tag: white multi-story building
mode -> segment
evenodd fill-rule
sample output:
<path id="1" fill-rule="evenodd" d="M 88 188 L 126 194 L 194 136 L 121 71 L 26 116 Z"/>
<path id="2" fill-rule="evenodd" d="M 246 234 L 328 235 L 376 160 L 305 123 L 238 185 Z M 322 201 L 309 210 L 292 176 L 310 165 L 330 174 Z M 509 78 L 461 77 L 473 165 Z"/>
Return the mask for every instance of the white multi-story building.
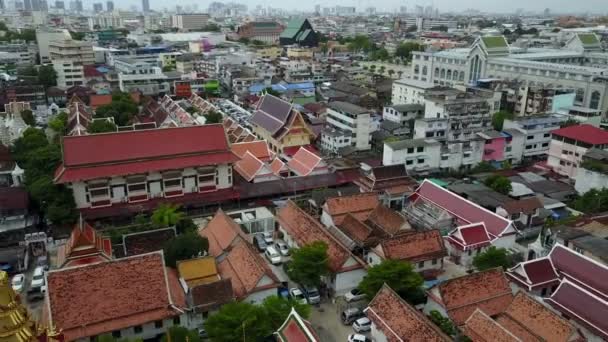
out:
<path id="1" fill-rule="evenodd" d="M 207 26 L 210 16 L 204 13 L 198 14 L 178 14 L 172 16 L 172 27 L 185 30 L 199 30 Z"/>
<path id="2" fill-rule="evenodd" d="M 518 130 L 524 135 L 523 154 L 524 159 L 537 156 L 545 156 L 549 149 L 549 145 L 551 141 L 551 131 L 555 130 L 560 128 L 560 124 L 565 121 L 565 117 L 554 115 L 535 115 L 537 116 L 519 117 L 511 120 L 506 119 L 503 124 L 503 130 Z"/>
<path id="3" fill-rule="evenodd" d="M 133 60 L 129 58 L 116 58 L 114 62 L 114 66 L 118 74 L 119 87 L 121 91 L 128 92 L 132 90 L 139 90 L 145 95 L 156 95 L 169 92 L 171 84 L 166 75 L 163 73 L 161 68 L 144 62 Z"/>
<path id="4" fill-rule="evenodd" d="M 5 63 L 13 63 L 19 66 L 32 65 L 36 64 L 36 58 L 37 48 L 36 44 L 28 44 L 24 41 L 13 41 L 0 44 L 0 62 Z"/>
<path id="5" fill-rule="evenodd" d="M 46 64 L 51 62 L 50 56 L 49 49 L 50 42 L 55 41 L 67 40 L 71 39 L 70 33 L 65 29 L 37 29 L 36 32 L 36 41 L 38 45 L 38 49 L 40 57 L 41 64 Z"/>
<path id="6" fill-rule="evenodd" d="M 457 84 L 473 84 L 480 79 L 493 78 L 524 81 L 530 86 L 540 86 L 544 88 L 562 87 L 576 90 L 576 105 L 600 110 L 605 114 L 608 109 L 608 53 L 598 52 L 599 38 L 593 34 L 575 34 L 563 49 L 532 48 L 524 49 L 509 46 L 505 38 L 501 36 L 486 36 L 478 38 L 471 48 L 460 48 L 435 52 L 414 52 L 412 63 L 412 79 L 430 83 L 451 86 Z"/>
<path id="7" fill-rule="evenodd" d="M 337 101 L 328 103 L 327 114 L 327 124 L 331 127 L 351 134 L 351 146 L 355 147 L 358 150 L 367 150 L 371 149 L 371 111 L 356 105 L 346 102 Z"/>
<path id="8" fill-rule="evenodd" d="M 393 105 L 404 104 L 424 104 L 424 97 L 426 90 L 434 87 L 436 85 L 424 81 L 405 79 L 401 79 L 393 82 L 392 89 L 392 95 L 391 101 Z"/>
<path id="9" fill-rule="evenodd" d="M 76 85 L 81 85 L 85 83 L 84 72 L 83 65 L 90 65 L 95 63 L 95 56 L 91 42 L 78 41 L 69 39 L 70 40 L 57 40 L 49 42 L 49 56 L 57 75 L 57 87 L 65 88 Z"/>
<path id="10" fill-rule="evenodd" d="M 403 125 L 401 126 L 407 125 L 408 121 L 413 120 L 424 115 L 424 105 L 420 104 L 403 104 L 399 105 L 395 105 L 387 106 L 383 108 L 383 119 L 397 123 Z"/>
<path id="11" fill-rule="evenodd" d="M 586 124 L 569 126 L 551 132 L 551 140 L 548 154 L 547 165 L 552 168 L 556 172 L 574 179 L 576 178 L 579 166 L 583 160 L 583 156 L 592 148 L 603 150 L 608 148 L 608 131 Z"/>
<path id="12" fill-rule="evenodd" d="M 385 143 L 383 151 L 383 165 L 396 165 L 400 164 L 404 165 L 408 171 L 417 171 L 436 170 L 440 168 L 441 150 L 441 144 L 437 141 L 433 139 L 413 139 Z"/>

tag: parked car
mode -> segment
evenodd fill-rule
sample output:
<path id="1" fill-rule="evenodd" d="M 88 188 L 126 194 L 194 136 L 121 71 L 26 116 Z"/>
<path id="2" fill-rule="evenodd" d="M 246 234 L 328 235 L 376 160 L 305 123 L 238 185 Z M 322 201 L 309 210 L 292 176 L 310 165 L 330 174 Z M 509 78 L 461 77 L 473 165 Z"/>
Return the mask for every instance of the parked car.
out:
<path id="1" fill-rule="evenodd" d="M 373 341 L 364 335 L 360 334 L 352 334 L 348 336 L 348 342 L 371 342 Z"/>
<path id="2" fill-rule="evenodd" d="M 351 324 L 358 319 L 365 316 L 365 314 L 358 308 L 349 308 L 345 310 L 344 310 L 341 315 L 341 320 L 345 325 L 349 325 Z"/>
<path id="3" fill-rule="evenodd" d="M 359 301 L 365 298 L 365 294 L 361 291 L 359 289 L 355 288 L 348 292 L 344 295 L 347 302 Z"/>
<path id="4" fill-rule="evenodd" d="M 44 271 L 44 267 L 42 266 L 37 266 L 34 271 L 30 287 L 33 289 L 36 288 L 40 288 L 44 286 L 45 284 Z"/>
<path id="5" fill-rule="evenodd" d="M 36 262 L 36 266 L 40 266 L 44 268 L 45 271 L 48 271 L 49 267 L 49 264 L 47 255 L 43 255 L 38 257 Z"/>
<path id="6" fill-rule="evenodd" d="M 285 242 L 281 241 L 277 241 L 275 244 L 276 247 L 280 254 L 284 256 L 288 256 L 290 254 L 289 252 L 289 248 Z"/>
<path id="7" fill-rule="evenodd" d="M 206 339 L 208 338 L 208 334 L 204 328 L 199 328 L 198 331 L 199 337 L 202 339 Z"/>
<path id="8" fill-rule="evenodd" d="M 291 289 L 290 290 L 290 294 L 292 298 L 301 304 L 306 304 L 307 302 L 307 300 L 305 296 L 302 291 L 298 288 L 293 288 Z"/>
<path id="9" fill-rule="evenodd" d="M 367 317 L 363 317 L 358 319 L 352 324 L 354 331 L 358 333 L 370 331 L 371 329 L 371 322 Z"/>
<path id="10" fill-rule="evenodd" d="M 273 241 L 273 236 L 272 232 L 263 232 L 262 234 L 265 241 L 267 245 L 272 245 L 274 240 Z"/>
<path id="11" fill-rule="evenodd" d="M 271 263 L 271 264 L 276 265 L 280 264 L 282 261 L 281 255 L 279 253 L 273 246 L 268 246 L 265 251 L 264 253 L 266 257 Z"/>
<path id="12" fill-rule="evenodd" d="M 301 289 L 305 296 L 309 304 L 313 305 L 314 304 L 319 304 L 321 299 L 320 296 L 319 292 L 316 287 L 310 286 L 305 286 L 301 288 Z"/>
<path id="13" fill-rule="evenodd" d="M 253 242 L 254 246 L 258 249 L 259 252 L 263 252 L 266 250 L 267 246 L 267 245 L 262 235 L 260 234 L 255 234 L 253 238 Z"/>
<path id="14" fill-rule="evenodd" d="M 25 278 L 24 274 L 17 274 L 12 278 L 11 283 L 12 288 L 15 292 L 20 293 L 22 292 L 24 288 Z"/>

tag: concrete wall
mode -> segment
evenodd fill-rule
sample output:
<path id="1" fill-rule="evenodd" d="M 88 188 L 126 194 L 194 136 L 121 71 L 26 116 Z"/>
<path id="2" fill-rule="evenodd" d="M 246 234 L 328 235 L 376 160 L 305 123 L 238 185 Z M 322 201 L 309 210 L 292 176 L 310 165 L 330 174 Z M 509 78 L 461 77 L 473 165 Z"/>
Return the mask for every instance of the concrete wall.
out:
<path id="1" fill-rule="evenodd" d="M 608 188 L 608 175 L 600 172 L 597 172 L 582 168 L 579 168 L 577 174 L 574 178 L 575 178 L 575 189 L 579 194 L 583 194 L 592 189 L 597 189 Z"/>

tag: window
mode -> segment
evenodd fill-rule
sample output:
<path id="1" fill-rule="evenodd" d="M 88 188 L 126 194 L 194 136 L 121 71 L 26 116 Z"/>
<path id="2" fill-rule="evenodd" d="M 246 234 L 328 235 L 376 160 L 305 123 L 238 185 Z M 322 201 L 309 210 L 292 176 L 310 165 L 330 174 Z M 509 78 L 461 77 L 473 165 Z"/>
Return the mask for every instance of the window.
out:
<path id="1" fill-rule="evenodd" d="M 413 148 L 408 148 L 407 151 L 408 155 L 410 153 L 414 153 L 414 148 L 412 147 Z"/>
<path id="2" fill-rule="evenodd" d="M 450 155 L 442 155 L 441 158 L 442 161 L 448 160 L 449 156 Z"/>
<path id="3" fill-rule="evenodd" d="M 134 333 L 137 334 L 141 334 L 143 330 L 142 326 L 140 325 L 136 325 L 138 326 L 134 326 Z"/>
<path id="4" fill-rule="evenodd" d="M 417 150 L 417 152 L 424 152 L 424 147 L 418 147 Z"/>
<path id="5" fill-rule="evenodd" d="M 180 323 L 180 318 L 181 317 L 178 316 L 174 317 L 173 321 L 174 325 L 179 325 Z"/>
<path id="6" fill-rule="evenodd" d="M 471 256 L 472 255 L 472 251 L 473 250 L 469 249 L 467 254 L 469 255 L 467 256 Z"/>
<path id="7" fill-rule="evenodd" d="M 550 133 L 546 133 L 542 136 L 546 138 L 547 138 L 551 136 L 551 134 Z"/>
<path id="8" fill-rule="evenodd" d="M 565 166 L 566 164 L 566 162 L 562 160 L 560 160 L 560 165 Z"/>
<path id="9" fill-rule="evenodd" d="M 423 164 L 424 162 L 424 158 L 418 158 L 417 161 L 418 164 Z"/>
<path id="10" fill-rule="evenodd" d="M 512 150 L 512 146 L 509 146 L 505 147 L 505 152 L 511 152 Z"/>
<path id="11" fill-rule="evenodd" d="M 155 321 L 155 327 L 156 329 L 160 329 L 163 328 L 163 321 L 161 320 Z"/>
<path id="12" fill-rule="evenodd" d="M 541 293 L 541 297 L 545 297 L 547 293 L 547 288 L 542 288 Z"/>
<path id="13" fill-rule="evenodd" d="M 121 331 L 119 330 L 115 330 L 117 331 L 112 331 L 112 337 L 117 338 L 121 338 Z"/>
<path id="14" fill-rule="evenodd" d="M 404 164 L 409 165 L 413 165 L 413 160 L 406 160 L 406 163 Z"/>
<path id="15" fill-rule="evenodd" d="M 426 262 L 423 261 L 419 262 L 418 266 L 419 268 L 423 268 L 425 264 L 425 263 Z"/>
<path id="16" fill-rule="evenodd" d="M 534 139 L 534 135 L 528 135 L 527 138 L 527 140 L 531 140 Z"/>
<path id="17" fill-rule="evenodd" d="M 540 146 L 544 147 L 548 147 L 549 145 L 549 143 L 544 143 Z"/>
<path id="18" fill-rule="evenodd" d="M 438 260 L 437 259 L 433 259 L 432 261 L 432 265 L 436 265 L 438 262 Z"/>

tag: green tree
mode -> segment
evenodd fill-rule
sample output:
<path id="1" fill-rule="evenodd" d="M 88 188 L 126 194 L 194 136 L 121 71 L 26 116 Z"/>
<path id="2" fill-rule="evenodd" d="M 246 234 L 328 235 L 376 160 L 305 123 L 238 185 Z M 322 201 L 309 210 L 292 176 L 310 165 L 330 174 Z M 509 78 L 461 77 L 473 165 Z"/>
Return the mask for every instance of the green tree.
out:
<path id="1" fill-rule="evenodd" d="M 175 67 L 174 66 L 166 65 L 168 66 L 163 66 L 162 69 L 163 72 L 169 72 L 175 70 Z"/>
<path id="2" fill-rule="evenodd" d="M 482 161 L 473 168 L 471 169 L 471 173 L 476 174 L 474 173 L 478 173 L 491 172 L 496 170 L 496 169 L 493 165 L 486 161 Z"/>
<path id="3" fill-rule="evenodd" d="M 72 39 L 76 40 L 81 41 L 85 38 L 86 34 L 85 32 L 79 32 L 71 31 L 69 32 L 72 38 Z"/>
<path id="4" fill-rule="evenodd" d="M 501 163 L 501 168 L 505 170 L 509 170 L 512 169 L 512 164 L 507 160 L 506 160 Z"/>
<path id="5" fill-rule="evenodd" d="M 511 181 L 506 177 L 498 175 L 493 175 L 485 179 L 485 185 L 491 188 L 495 191 L 505 195 L 508 195 L 512 190 Z"/>
<path id="6" fill-rule="evenodd" d="M 163 249 L 165 258 L 165 263 L 171 267 L 176 267 L 177 261 L 191 259 L 204 254 L 208 249 L 209 244 L 207 239 L 200 236 L 196 231 L 193 231 L 188 233 L 182 234 L 177 236 L 166 243 Z"/>
<path id="7" fill-rule="evenodd" d="M 178 234 L 183 234 L 197 231 L 198 227 L 191 218 L 183 218 L 176 223 L 175 227 Z"/>
<path id="8" fill-rule="evenodd" d="M 373 50 L 370 54 L 370 60 L 376 60 L 385 61 L 389 59 L 390 58 L 390 54 L 388 52 L 385 48 L 378 48 L 380 49 Z"/>
<path id="9" fill-rule="evenodd" d="M 205 115 L 206 119 L 206 124 L 212 124 L 221 123 L 223 119 L 223 118 L 222 114 L 216 111 L 210 111 Z"/>
<path id="10" fill-rule="evenodd" d="M 428 318 L 443 331 L 446 335 L 454 337 L 458 331 L 450 319 L 441 315 L 437 310 L 432 310 L 429 314 Z"/>
<path id="11" fill-rule="evenodd" d="M 252 304 L 245 302 L 233 302 L 222 306 L 216 314 L 210 315 L 208 319 L 204 322 L 205 329 L 211 341 L 216 342 L 233 342 L 237 341 L 250 342 L 255 342 L 260 341 L 272 334 L 273 330 L 271 323 L 267 318 L 266 312 L 262 306 Z"/>
<path id="12" fill-rule="evenodd" d="M 158 206 L 154 211 L 151 219 L 154 224 L 159 227 L 165 227 L 174 226 L 178 222 L 184 218 L 185 214 L 180 210 L 180 206 L 175 204 L 167 203 L 163 203 Z"/>
<path id="13" fill-rule="evenodd" d="M 52 87 L 57 85 L 57 75 L 55 70 L 52 65 L 48 64 L 50 65 L 43 65 L 39 67 L 38 72 L 38 81 L 46 88 Z"/>
<path id="14" fill-rule="evenodd" d="M 514 118 L 514 114 L 510 112 L 506 111 L 501 111 L 494 113 L 492 117 L 492 124 L 495 130 L 500 131 L 502 131 L 505 118 L 506 119 L 512 119 Z"/>
<path id="15" fill-rule="evenodd" d="M 276 91 L 271 87 L 267 87 L 262 91 L 264 92 L 271 95 L 278 97 L 282 96 L 281 95 L 280 93 Z"/>
<path id="16" fill-rule="evenodd" d="M 321 276 L 329 274 L 329 261 L 327 253 L 327 243 L 320 241 L 316 241 L 310 244 L 305 245 L 300 248 L 292 250 L 292 259 L 288 266 L 287 271 L 290 278 L 297 283 L 306 286 L 319 286 L 321 283 Z"/>
<path id="17" fill-rule="evenodd" d="M 36 122 L 32 111 L 30 110 L 24 110 L 20 113 L 23 120 L 27 125 L 31 126 L 35 126 Z"/>
<path id="18" fill-rule="evenodd" d="M 299 315 L 306 319 L 310 316 L 311 307 L 307 304 L 302 304 L 292 298 L 287 299 L 279 296 L 271 296 L 264 299 L 262 306 L 265 310 L 267 319 L 270 323 L 273 331 L 276 331 L 284 322 L 293 308 L 294 308 Z"/>
<path id="19" fill-rule="evenodd" d="M 575 119 L 572 118 L 568 118 L 568 119 L 560 124 L 560 128 L 563 128 L 571 126 L 575 126 L 580 124 L 580 122 Z"/>
<path id="20" fill-rule="evenodd" d="M 402 43 L 396 48 L 395 52 L 395 56 L 400 58 L 404 60 L 410 61 L 412 57 L 412 52 L 417 51 L 423 51 L 423 47 L 421 44 L 414 42 L 404 42 L 406 43 Z"/>
<path id="21" fill-rule="evenodd" d="M 167 341 L 176 342 L 186 341 L 191 342 L 200 342 L 201 340 L 197 330 L 188 330 L 187 328 L 180 326 L 172 326 L 167 330 L 165 335 L 161 338 L 161 342 L 169 342 Z"/>
<path id="22" fill-rule="evenodd" d="M 371 300 L 385 283 L 403 298 L 410 303 L 415 305 L 424 300 L 424 294 L 422 290 L 423 278 L 416 272 L 410 263 L 396 260 L 383 260 L 380 264 L 370 267 L 367 274 L 360 283 L 358 287 L 362 292 L 366 294 L 367 298 Z"/>
<path id="23" fill-rule="evenodd" d="M 574 200 L 572 203 L 572 207 L 576 210 L 581 211 L 585 213 L 596 213 L 603 212 L 608 210 L 608 189 L 604 188 L 600 189 L 593 188 Z"/>
<path id="24" fill-rule="evenodd" d="M 117 91 L 112 94 L 112 103 L 110 104 L 101 106 L 97 108 L 95 117 L 99 118 L 106 117 L 114 117 L 114 123 L 118 126 L 125 126 L 129 124 L 134 115 L 138 113 L 138 107 L 129 94 Z"/>
<path id="25" fill-rule="evenodd" d="M 36 66 L 31 65 L 26 67 L 18 69 L 18 74 L 22 76 L 37 77 L 38 77 L 38 70 L 36 67 Z"/>
<path id="26" fill-rule="evenodd" d="M 506 249 L 504 248 L 496 248 L 495 246 L 491 246 L 485 251 L 475 256 L 473 260 L 473 265 L 478 271 L 482 271 L 493 268 L 499 267 L 503 267 L 504 270 L 512 266 L 511 260 Z"/>
<path id="27" fill-rule="evenodd" d="M 113 123 L 111 121 L 99 119 L 90 123 L 87 129 L 88 133 L 94 134 L 95 133 L 116 132 L 117 130 L 117 126 Z"/>
<path id="28" fill-rule="evenodd" d="M 49 122 L 49 128 L 55 132 L 58 136 L 63 136 L 66 134 L 67 120 L 68 115 L 66 112 L 62 111 L 52 118 Z"/>

